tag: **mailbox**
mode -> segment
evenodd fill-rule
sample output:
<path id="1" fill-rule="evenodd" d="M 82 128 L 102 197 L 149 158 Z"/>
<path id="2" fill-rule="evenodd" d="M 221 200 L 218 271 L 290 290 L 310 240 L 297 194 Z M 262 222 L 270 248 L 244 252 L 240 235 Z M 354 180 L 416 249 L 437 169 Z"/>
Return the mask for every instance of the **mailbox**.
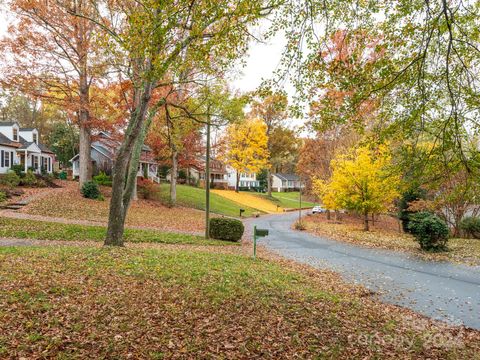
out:
<path id="1" fill-rule="evenodd" d="M 239 214 L 241 218 L 242 216 L 242 215 L 245 211 L 245 210 L 240 208 L 239 210 Z"/>
<path id="2" fill-rule="evenodd" d="M 254 248 L 253 251 L 253 257 L 255 260 L 256 256 L 256 249 L 257 237 L 264 237 L 269 235 L 269 230 L 267 229 L 261 229 L 254 226 L 253 241 Z"/>
<path id="3" fill-rule="evenodd" d="M 256 228 L 256 234 L 254 234 L 258 237 L 264 237 L 269 235 L 269 230 L 267 229 L 262 229 Z"/>

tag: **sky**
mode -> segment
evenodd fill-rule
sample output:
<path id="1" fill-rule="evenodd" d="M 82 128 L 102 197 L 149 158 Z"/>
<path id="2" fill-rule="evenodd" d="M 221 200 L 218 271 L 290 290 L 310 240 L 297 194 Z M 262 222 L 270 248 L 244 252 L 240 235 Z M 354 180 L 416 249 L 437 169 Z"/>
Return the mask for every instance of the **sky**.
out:
<path id="1" fill-rule="evenodd" d="M 244 66 L 237 66 L 235 73 L 232 77 L 231 85 L 233 89 L 243 92 L 253 91 L 260 85 L 263 79 L 268 79 L 272 77 L 274 71 L 279 64 L 284 44 L 284 38 L 280 35 L 272 38 L 270 41 L 261 43 L 256 41 L 251 42 L 248 53 L 246 57 Z M 7 13 L 0 10 L 0 37 L 3 37 L 7 32 Z M 301 126 L 304 120 L 292 119 L 288 121 L 290 126 Z M 290 98 L 294 97 L 294 92 L 293 88 L 287 86 L 286 90 Z"/>

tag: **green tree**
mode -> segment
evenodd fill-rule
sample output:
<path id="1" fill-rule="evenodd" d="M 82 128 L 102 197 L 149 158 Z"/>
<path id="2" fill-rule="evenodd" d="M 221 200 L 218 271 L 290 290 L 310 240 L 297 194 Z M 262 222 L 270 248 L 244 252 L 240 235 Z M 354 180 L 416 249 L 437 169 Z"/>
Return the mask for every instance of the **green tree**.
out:
<path id="1" fill-rule="evenodd" d="M 112 195 L 110 205 L 109 221 L 105 245 L 122 245 L 125 220 L 132 196 L 141 149 L 152 120 L 158 110 L 166 104 L 165 96 L 154 98 L 154 89 L 181 81 L 183 72 L 192 69 L 207 76 L 225 69 L 234 61 L 245 54 L 250 38 L 249 27 L 256 24 L 260 18 L 267 16 L 276 5 L 276 1 L 243 0 L 233 3 L 229 1 L 161 2 L 150 0 L 135 2 L 119 0 L 103 2 L 94 18 L 102 19 L 93 22 L 104 31 L 109 43 L 108 50 L 111 54 L 114 63 L 127 71 L 122 73 L 133 85 L 126 94 L 130 104 L 130 116 L 122 144 L 117 152 L 113 173 Z M 110 22 L 115 17 L 118 21 Z"/>
<path id="2" fill-rule="evenodd" d="M 57 159 L 63 166 L 67 167 L 70 165 L 69 160 L 78 153 L 79 143 L 79 134 L 77 129 L 71 124 L 58 122 L 52 125 L 51 129 L 44 139 L 46 144 L 55 154 Z"/>

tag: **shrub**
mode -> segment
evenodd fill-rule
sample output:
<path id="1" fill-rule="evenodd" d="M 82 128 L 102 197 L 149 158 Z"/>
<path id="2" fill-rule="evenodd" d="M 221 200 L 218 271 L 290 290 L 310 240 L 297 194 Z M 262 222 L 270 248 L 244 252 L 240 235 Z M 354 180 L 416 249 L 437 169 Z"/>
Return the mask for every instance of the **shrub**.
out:
<path id="1" fill-rule="evenodd" d="M 160 189 L 154 182 L 148 179 L 143 178 L 139 178 L 137 181 L 137 193 L 138 197 L 144 199 L 149 200 L 156 199 Z"/>
<path id="2" fill-rule="evenodd" d="M 20 176 L 15 173 L 15 171 L 9 170 L 7 173 L 0 178 L 0 184 L 3 185 L 10 187 L 15 187 L 19 185 L 20 183 Z"/>
<path id="3" fill-rule="evenodd" d="M 7 194 L 5 192 L 0 190 L 0 203 L 5 202 L 7 199 Z"/>
<path id="4" fill-rule="evenodd" d="M 17 175 L 21 177 L 24 171 L 24 166 L 22 165 L 16 164 L 18 165 L 13 165 L 11 168 Z"/>
<path id="5" fill-rule="evenodd" d="M 37 179 L 34 186 L 40 188 L 44 188 L 49 186 L 47 181 L 45 179 L 41 178 L 37 178 Z"/>
<path id="6" fill-rule="evenodd" d="M 86 198 L 93 199 L 97 199 L 101 196 L 100 191 L 98 185 L 93 181 L 89 181 L 84 183 L 81 189 L 81 191 L 82 195 Z"/>
<path id="7" fill-rule="evenodd" d="M 305 224 L 301 221 L 297 221 L 294 226 L 295 230 L 298 230 L 302 231 L 306 230 L 306 228 Z"/>
<path id="8" fill-rule="evenodd" d="M 67 173 L 64 171 L 60 172 L 58 175 L 58 179 L 62 180 L 66 180 L 67 178 Z"/>
<path id="9" fill-rule="evenodd" d="M 242 237 L 244 232 L 244 225 L 240 220 L 228 218 L 214 218 L 210 220 L 210 237 L 214 239 L 231 241 L 235 242 L 239 241 Z"/>
<path id="10" fill-rule="evenodd" d="M 480 219 L 479 217 L 475 217 L 469 216 L 470 217 L 466 217 L 461 221 L 460 225 L 460 229 L 464 231 L 468 236 L 478 239 L 480 238 Z"/>
<path id="11" fill-rule="evenodd" d="M 409 224 L 410 216 L 416 212 L 408 210 L 409 207 L 412 202 L 423 199 L 426 199 L 426 192 L 423 188 L 415 187 L 410 189 L 403 193 L 399 201 L 398 207 L 399 209 L 399 218 L 401 221 L 403 230 L 406 232 L 410 232 L 408 224 Z"/>
<path id="12" fill-rule="evenodd" d="M 37 180 L 37 179 L 34 173 L 30 170 L 28 170 L 24 177 L 21 180 L 21 185 L 26 186 L 33 186 L 36 184 Z"/>
<path id="13" fill-rule="evenodd" d="M 112 185 L 112 181 L 110 177 L 104 172 L 100 172 L 99 174 L 93 177 L 93 180 L 99 185 L 107 186 L 111 186 Z"/>
<path id="14" fill-rule="evenodd" d="M 408 231 L 412 233 L 423 250 L 432 251 L 439 251 L 446 250 L 446 245 L 448 240 L 449 232 L 448 226 L 444 221 L 434 214 L 427 212 L 418 212 L 410 216 L 408 227 Z"/>

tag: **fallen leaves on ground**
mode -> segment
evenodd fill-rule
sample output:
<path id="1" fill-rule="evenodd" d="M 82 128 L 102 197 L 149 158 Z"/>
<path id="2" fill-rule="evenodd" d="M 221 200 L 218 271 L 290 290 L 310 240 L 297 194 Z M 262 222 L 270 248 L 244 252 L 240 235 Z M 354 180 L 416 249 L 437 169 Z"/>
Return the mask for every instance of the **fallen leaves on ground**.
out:
<path id="1" fill-rule="evenodd" d="M 421 250 L 419 245 L 410 234 L 402 233 L 396 220 L 386 216 L 382 216 L 372 227 L 371 231 L 364 231 L 361 218 L 342 214 L 339 221 L 333 219 L 328 220 L 326 214 L 317 214 L 304 217 L 304 222 L 306 230 L 320 236 L 323 236 L 337 240 L 363 246 L 407 252 L 425 259 L 440 261 L 452 261 L 469 265 L 480 265 L 480 240 L 474 239 L 450 239 L 448 243 L 448 251 L 432 253 Z"/>
<path id="2" fill-rule="evenodd" d="M 46 196 L 35 199 L 21 211 L 30 214 L 45 216 L 47 221 L 49 217 L 77 220 L 85 220 L 100 223 L 104 223 L 108 221 L 109 207 L 109 188 L 102 188 L 102 192 L 107 198 L 103 201 L 88 199 L 82 197 L 78 190 L 78 184 L 74 182 L 63 182 L 65 187 L 61 189 L 57 189 Z M 132 202 L 127 217 L 126 224 L 130 226 L 146 227 L 159 229 L 169 231 L 178 231 L 199 232 L 204 230 L 204 213 L 197 210 L 180 207 L 169 208 L 155 201 L 140 200 Z"/>
<path id="3" fill-rule="evenodd" d="M 0 357 L 9 358 L 236 358 L 429 358 L 474 358 L 480 350 L 480 333 L 462 328 L 449 328 L 393 306 L 380 304 L 363 295 L 362 291 L 344 284 L 337 275 L 327 271 L 296 271 L 286 262 L 279 263 L 265 259 L 253 260 L 245 256 L 188 250 L 82 248 L 76 247 L 14 248 L 0 248 Z"/>
<path id="4" fill-rule="evenodd" d="M 92 241 L 103 242 L 106 236 L 106 227 L 102 226 L 98 226 L 74 224 L 67 224 L 55 222 L 38 221 L 29 219 L 9 218 L 0 216 L 0 238 L 26 239 L 49 240 L 72 241 Z M 207 240 L 200 236 L 188 234 L 182 234 L 171 232 L 167 232 L 156 230 L 134 229 L 126 228 L 124 234 L 124 242 L 143 243 L 193 244 L 221 246 L 224 245 L 235 245 L 236 243 L 225 241 L 211 239 Z"/>
<path id="5" fill-rule="evenodd" d="M 213 189 L 212 192 L 221 196 L 225 198 L 236 202 L 240 204 L 254 208 L 267 213 L 275 213 L 282 212 L 283 208 L 278 206 L 274 203 L 265 198 L 244 192 L 237 192 L 230 190 L 223 190 Z"/>

